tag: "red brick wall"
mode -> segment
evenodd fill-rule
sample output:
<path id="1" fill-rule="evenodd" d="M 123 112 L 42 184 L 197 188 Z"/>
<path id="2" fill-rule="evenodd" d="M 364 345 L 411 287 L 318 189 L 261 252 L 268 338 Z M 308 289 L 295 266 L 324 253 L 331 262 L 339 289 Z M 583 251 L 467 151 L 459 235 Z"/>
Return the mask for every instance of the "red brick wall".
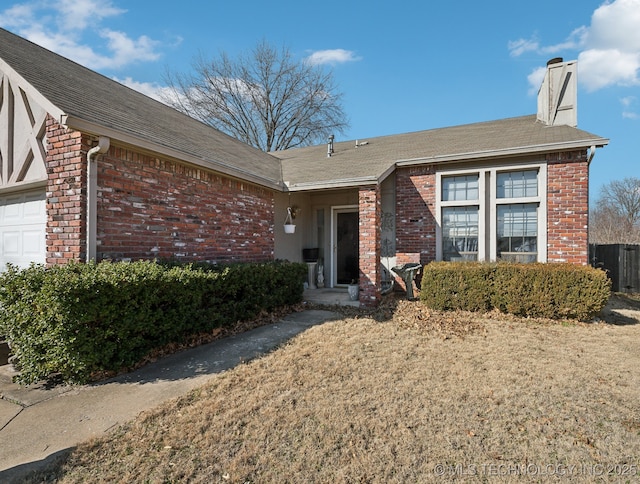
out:
<path id="1" fill-rule="evenodd" d="M 271 190 L 228 178 L 197 168 L 139 153 L 113 145 L 107 154 L 98 157 L 98 214 L 97 247 L 98 259 L 133 259 L 170 258 L 184 260 L 202 260 L 218 262 L 239 261 L 263 261 L 273 259 L 274 247 L 273 225 L 274 215 L 274 196 Z"/>
<path id="2" fill-rule="evenodd" d="M 396 176 L 396 248 L 397 264 L 414 263 L 425 264 L 436 259 L 436 233 L 435 210 L 436 179 L 433 165 L 404 168 L 398 168 Z"/>
<path id="3" fill-rule="evenodd" d="M 588 168 L 586 151 L 573 151 L 547 155 L 548 168 L 547 173 L 547 204 L 548 250 L 547 261 L 588 264 Z M 436 181 L 434 165 L 423 166 L 398 169 L 396 180 L 397 205 L 396 210 L 396 252 L 398 265 L 410 262 L 427 263 L 435 259 L 436 239 L 435 207 Z"/>
<path id="4" fill-rule="evenodd" d="M 380 290 L 381 286 L 380 251 L 381 211 L 380 190 L 379 186 L 360 188 L 359 193 L 359 255 L 360 277 L 359 281 L 360 291 L 360 303 L 365 306 L 376 306 L 381 298 Z"/>
<path id="5" fill-rule="evenodd" d="M 566 262 L 586 265 L 588 261 L 588 167 L 586 151 L 573 151 L 547 155 L 548 168 L 547 173 L 547 199 L 548 253 L 547 257 L 549 262 Z"/>
<path id="6" fill-rule="evenodd" d="M 86 153 L 89 148 L 89 139 L 80 132 L 65 129 L 52 118 L 47 117 L 47 146 L 46 163 L 48 176 L 47 191 L 47 219 L 46 236 L 47 254 L 46 261 L 48 265 L 62 264 L 72 260 L 85 261 L 85 223 L 86 193 L 83 188 L 86 180 Z"/>
<path id="7" fill-rule="evenodd" d="M 171 258 L 184 260 L 231 261 L 263 261 L 273 259 L 274 247 L 273 227 L 274 211 L 273 191 L 178 163 L 142 154 L 113 145 L 114 141 L 107 155 L 97 155 L 98 171 L 97 259 L 132 259 Z M 47 265 L 63 264 L 69 260 L 86 261 L 86 153 L 97 141 L 79 132 L 66 130 L 49 117 L 47 124 L 47 155 L 46 160 L 48 175 L 47 198 Z"/>

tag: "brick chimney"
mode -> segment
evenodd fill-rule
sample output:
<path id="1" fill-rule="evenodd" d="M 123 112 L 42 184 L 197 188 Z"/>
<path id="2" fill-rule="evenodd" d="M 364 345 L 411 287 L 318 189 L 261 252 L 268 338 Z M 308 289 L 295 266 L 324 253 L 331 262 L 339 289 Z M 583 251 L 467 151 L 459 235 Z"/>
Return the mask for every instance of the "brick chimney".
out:
<path id="1" fill-rule="evenodd" d="M 548 126 L 563 125 L 577 127 L 577 61 L 570 61 L 564 62 L 562 58 L 555 58 L 548 61 L 545 75 L 538 94 L 538 102 L 537 119 Z"/>

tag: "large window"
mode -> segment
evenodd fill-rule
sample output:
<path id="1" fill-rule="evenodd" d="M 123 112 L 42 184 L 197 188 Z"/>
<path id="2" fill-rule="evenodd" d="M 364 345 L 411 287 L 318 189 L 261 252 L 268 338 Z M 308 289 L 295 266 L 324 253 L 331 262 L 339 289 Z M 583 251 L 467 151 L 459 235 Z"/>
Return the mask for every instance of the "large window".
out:
<path id="1" fill-rule="evenodd" d="M 464 207 L 446 207 L 442 209 L 443 254 L 443 260 L 478 260 L 478 207 L 468 206 Z"/>
<path id="2" fill-rule="evenodd" d="M 497 198 L 513 198 L 536 197 L 538 194 L 538 175 L 537 170 L 522 170 L 524 171 L 505 172 L 497 174 Z"/>
<path id="3" fill-rule="evenodd" d="M 478 260 L 479 201 L 479 173 L 472 174 L 456 175 L 442 178 L 441 202 L 442 210 L 441 218 L 442 236 L 442 259 L 447 260 Z"/>
<path id="4" fill-rule="evenodd" d="M 501 259 L 522 262 L 546 261 L 546 200 L 540 195 L 546 191 L 546 166 L 542 164 L 521 167 L 486 168 L 469 172 L 457 171 L 437 174 L 439 227 L 437 258 L 443 260 L 496 260 Z"/>
<path id="5" fill-rule="evenodd" d="M 443 178 L 442 183 L 442 201 L 461 201 L 478 200 L 479 192 L 479 178 L 477 174 L 470 175 L 454 176 Z"/>
<path id="6" fill-rule="evenodd" d="M 497 256 L 501 259 L 517 262 L 535 262 L 537 258 L 538 223 L 537 216 L 537 204 L 506 204 L 497 206 Z"/>

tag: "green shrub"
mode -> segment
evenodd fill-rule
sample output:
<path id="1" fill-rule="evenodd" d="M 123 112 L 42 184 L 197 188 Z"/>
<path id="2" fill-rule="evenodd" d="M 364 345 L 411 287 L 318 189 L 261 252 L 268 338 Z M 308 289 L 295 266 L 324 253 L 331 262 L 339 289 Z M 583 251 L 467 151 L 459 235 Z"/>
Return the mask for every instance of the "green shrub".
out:
<path id="1" fill-rule="evenodd" d="M 589 320 L 603 308 L 609 297 L 611 284 L 605 272 L 588 266 L 580 266 L 573 264 L 506 264 L 499 264 L 494 276 L 495 291 L 493 297 L 493 306 L 504 312 L 527 317 L 562 318 Z"/>
<path id="2" fill-rule="evenodd" d="M 300 302 L 303 290 L 302 281 L 307 269 L 305 265 L 280 262 L 257 264 L 238 264 L 226 267 L 161 265 L 152 262 L 114 263 L 75 263 L 47 268 L 35 265 L 23 270 L 11 267 L 0 276 L 0 333 L 5 335 L 20 366 L 19 381 L 30 383 L 58 373 L 65 381 L 86 382 L 95 372 L 115 371 L 132 366 L 152 350 L 172 342 L 181 342 L 191 335 L 252 318 L 262 311 Z"/>
<path id="3" fill-rule="evenodd" d="M 431 308 L 441 310 L 456 310 L 485 311 L 490 309 L 491 301 L 491 275 L 494 267 L 487 264 L 470 262 L 441 262 L 428 265 L 424 267 L 420 295 L 421 300 Z"/>
<path id="4" fill-rule="evenodd" d="M 481 311 L 496 308 L 503 312 L 525 317 L 564 318 L 572 318 L 580 320 L 589 320 L 604 307 L 610 294 L 610 282 L 605 272 L 586 266 L 550 263 L 542 264 L 440 262 L 427 265 L 424 270 L 420 298 L 429 307 L 441 310 L 460 309 L 474 311 Z"/>

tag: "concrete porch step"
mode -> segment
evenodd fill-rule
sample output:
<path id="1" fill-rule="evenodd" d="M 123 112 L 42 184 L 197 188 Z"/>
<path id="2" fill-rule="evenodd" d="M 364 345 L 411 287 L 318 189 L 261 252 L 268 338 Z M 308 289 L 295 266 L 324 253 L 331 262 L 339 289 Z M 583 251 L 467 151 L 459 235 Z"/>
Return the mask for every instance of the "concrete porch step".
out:
<path id="1" fill-rule="evenodd" d="M 354 301 L 350 300 L 348 292 L 346 288 L 318 288 L 316 289 L 306 289 L 303 294 L 303 300 L 307 302 L 315 304 L 328 305 L 348 306 L 359 307 L 360 305 L 359 301 Z"/>

